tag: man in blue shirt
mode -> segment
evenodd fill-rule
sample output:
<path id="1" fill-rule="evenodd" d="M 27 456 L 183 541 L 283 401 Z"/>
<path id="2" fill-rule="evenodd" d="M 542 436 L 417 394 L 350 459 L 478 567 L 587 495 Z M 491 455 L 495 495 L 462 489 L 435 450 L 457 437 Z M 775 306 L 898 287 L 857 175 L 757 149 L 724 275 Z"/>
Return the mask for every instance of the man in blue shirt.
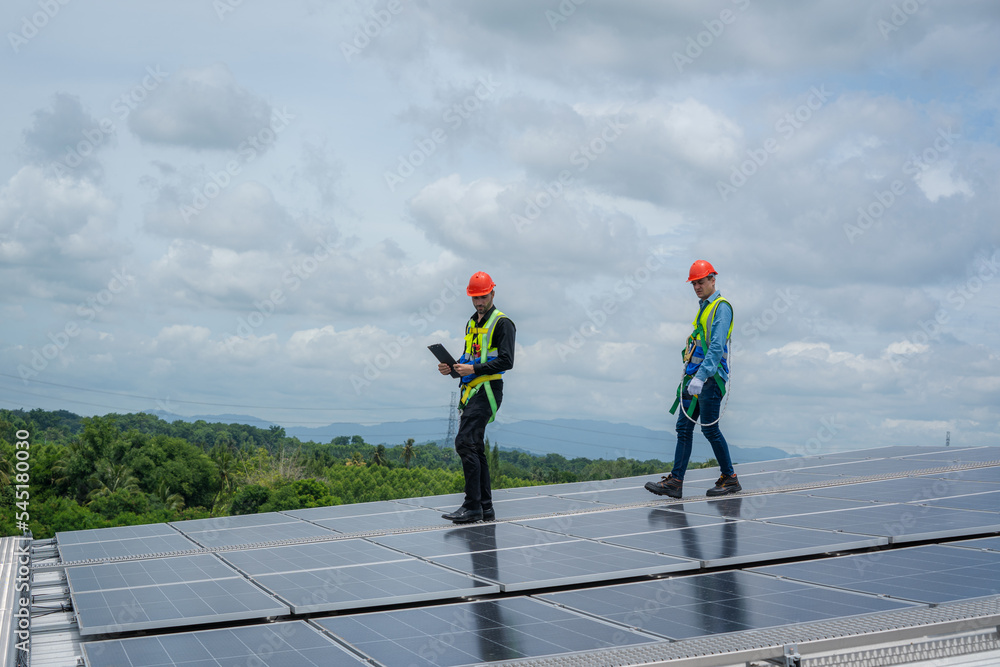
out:
<path id="1" fill-rule="evenodd" d="M 720 408 L 728 377 L 728 341 L 732 333 L 733 313 L 732 306 L 715 287 L 717 273 L 710 263 L 700 259 L 691 266 L 688 281 L 692 284 L 699 301 L 699 312 L 693 323 L 694 331 L 689 338 L 684 354 L 685 376 L 678 390 L 679 396 L 670 413 L 681 407 L 676 424 L 677 439 L 672 472 L 657 482 L 649 482 L 644 486 L 649 492 L 681 499 L 684 474 L 688 465 L 692 448 L 694 426 L 700 417 L 702 432 L 712 446 L 721 474 L 714 487 L 706 492 L 708 496 L 718 496 L 740 492 L 741 488 L 731 461 L 728 445 L 718 425 Z"/>

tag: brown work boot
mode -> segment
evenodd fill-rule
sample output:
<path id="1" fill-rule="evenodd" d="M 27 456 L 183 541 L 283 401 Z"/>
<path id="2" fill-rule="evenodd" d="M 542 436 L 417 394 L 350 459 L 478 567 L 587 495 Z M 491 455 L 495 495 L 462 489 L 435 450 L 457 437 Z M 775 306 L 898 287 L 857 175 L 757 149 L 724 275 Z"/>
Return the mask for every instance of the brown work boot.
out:
<path id="1" fill-rule="evenodd" d="M 735 473 L 731 476 L 721 475 L 713 488 L 707 491 L 707 496 L 718 496 L 732 494 L 739 492 L 742 488 Z"/>
<path id="2" fill-rule="evenodd" d="M 671 473 L 663 477 L 660 482 L 647 482 L 644 488 L 653 493 L 659 495 L 666 495 L 673 498 L 680 499 L 682 496 L 682 490 L 683 480 L 676 478 Z"/>

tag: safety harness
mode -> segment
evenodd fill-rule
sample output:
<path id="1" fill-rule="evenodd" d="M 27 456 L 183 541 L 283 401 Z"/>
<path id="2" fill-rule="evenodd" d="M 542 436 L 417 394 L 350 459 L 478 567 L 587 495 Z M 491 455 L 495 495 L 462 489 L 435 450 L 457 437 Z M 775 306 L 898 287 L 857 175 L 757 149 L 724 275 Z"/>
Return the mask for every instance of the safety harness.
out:
<path id="1" fill-rule="evenodd" d="M 503 313 L 496 309 L 482 326 L 478 326 L 474 315 L 466 326 L 465 345 L 465 351 L 458 361 L 465 364 L 479 363 L 483 364 L 498 357 L 498 351 L 493 345 L 492 339 L 494 330 L 500 318 L 506 317 Z M 491 409 L 490 423 L 494 420 L 498 409 L 490 381 L 502 378 L 503 372 L 495 374 L 475 376 L 471 375 L 461 378 L 462 394 L 459 405 L 459 410 L 463 409 L 477 392 L 484 386 Z"/>
<path id="2" fill-rule="evenodd" d="M 692 396 L 690 401 L 684 401 L 683 394 L 703 362 L 711 341 L 711 330 L 716 311 L 721 303 L 727 304 L 732 312 L 732 305 L 724 297 L 720 296 L 714 300 L 703 305 L 692 323 L 695 331 L 689 336 L 682 355 L 685 366 L 684 375 L 678 387 L 676 399 L 669 412 L 673 415 L 679 406 L 683 405 L 682 410 L 690 420 L 697 403 L 697 396 Z M 728 355 L 733 323 L 731 319 L 719 366 L 729 375 Z M 718 372 L 713 377 L 720 389 L 721 397 L 726 395 L 726 383 Z"/>

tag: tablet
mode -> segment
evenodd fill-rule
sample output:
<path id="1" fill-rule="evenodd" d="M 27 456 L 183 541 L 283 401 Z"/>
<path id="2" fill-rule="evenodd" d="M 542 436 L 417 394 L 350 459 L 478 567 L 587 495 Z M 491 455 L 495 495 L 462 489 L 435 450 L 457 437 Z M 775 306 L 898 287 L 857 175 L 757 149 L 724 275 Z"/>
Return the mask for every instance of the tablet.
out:
<path id="1" fill-rule="evenodd" d="M 450 377 L 459 378 L 462 377 L 454 370 L 454 366 L 457 362 L 442 344 L 433 344 L 428 346 L 428 348 L 440 362 L 448 365 L 451 369 Z"/>

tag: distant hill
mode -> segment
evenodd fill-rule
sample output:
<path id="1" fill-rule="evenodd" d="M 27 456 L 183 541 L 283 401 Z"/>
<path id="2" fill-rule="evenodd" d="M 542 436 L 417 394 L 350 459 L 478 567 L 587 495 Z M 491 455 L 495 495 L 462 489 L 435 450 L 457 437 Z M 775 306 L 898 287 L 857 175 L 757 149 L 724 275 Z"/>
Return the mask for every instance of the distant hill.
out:
<path id="1" fill-rule="evenodd" d="M 608 459 L 626 458 L 640 460 L 657 459 L 665 461 L 672 459 L 675 440 L 674 431 L 657 431 L 634 425 L 591 420 L 555 419 L 551 420 L 529 420 L 492 424 L 488 429 L 489 438 L 503 449 L 517 449 L 540 455 L 555 453 L 569 458 Z M 392 445 L 401 444 L 411 437 L 419 444 L 433 442 L 449 448 L 453 443 L 445 442 L 448 426 L 447 418 L 437 418 L 375 424 L 335 423 L 320 427 L 285 427 L 286 434 L 304 441 L 326 443 L 337 437 L 360 435 L 367 443 Z M 162 411 L 149 411 L 167 421 L 180 420 L 246 424 L 266 429 L 274 424 L 246 415 L 200 415 L 185 417 Z M 749 448 L 729 446 L 735 463 L 745 463 L 791 457 L 789 453 L 774 447 Z M 711 447 L 697 431 L 691 461 L 700 462 L 713 458 Z"/>

